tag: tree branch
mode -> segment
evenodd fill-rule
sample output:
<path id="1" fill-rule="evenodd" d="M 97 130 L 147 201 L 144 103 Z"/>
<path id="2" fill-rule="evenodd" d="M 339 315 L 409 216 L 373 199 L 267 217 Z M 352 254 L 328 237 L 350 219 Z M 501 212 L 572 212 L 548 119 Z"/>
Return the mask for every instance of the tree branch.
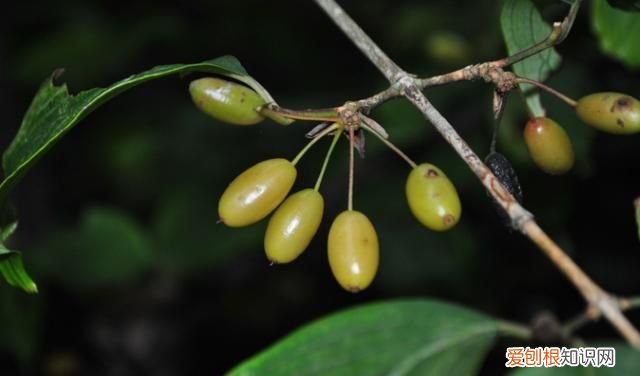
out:
<path id="1" fill-rule="evenodd" d="M 382 51 L 349 15 L 333 0 L 314 0 L 347 36 L 380 71 L 390 82 L 395 81 L 396 76 L 404 73 L 401 68 Z"/>
<path id="2" fill-rule="evenodd" d="M 503 186 L 463 139 L 458 134 L 452 126 L 425 97 L 421 89 L 429 85 L 442 84 L 468 78 L 472 68 L 482 67 L 482 65 L 471 66 L 434 79 L 419 80 L 408 74 L 396 65 L 364 32 L 344 11 L 334 0 L 315 0 L 348 37 L 391 82 L 390 88 L 370 98 L 356 102 L 368 109 L 397 95 L 401 95 L 408 99 L 441 134 L 477 176 L 490 193 L 509 215 L 514 225 L 518 229 L 543 251 L 584 297 L 586 301 L 608 320 L 628 342 L 635 347 L 640 348 L 640 334 L 622 313 L 619 300 L 601 288 L 568 257 L 564 251 L 538 226 L 530 212 L 523 208 Z M 499 68 L 532 55 L 564 39 L 570 28 L 581 1 L 579 0 L 573 4 L 569 15 L 562 24 L 554 25 L 554 31 L 544 45 L 540 44 L 506 59 L 499 60 L 501 65 L 488 68 Z"/>

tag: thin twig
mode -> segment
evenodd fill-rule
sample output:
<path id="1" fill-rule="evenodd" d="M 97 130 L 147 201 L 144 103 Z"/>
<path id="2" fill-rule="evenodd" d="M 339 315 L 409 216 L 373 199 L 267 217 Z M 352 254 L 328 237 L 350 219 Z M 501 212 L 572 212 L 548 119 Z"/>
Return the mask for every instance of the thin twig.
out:
<path id="1" fill-rule="evenodd" d="M 568 14 L 562 22 L 553 24 L 553 29 L 547 38 L 533 46 L 530 47 L 508 57 L 495 62 L 497 66 L 502 67 L 508 66 L 525 59 L 560 43 L 565 40 L 572 27 L 581 4 L 583 0 L 574 0 L 571 6 Z"/>
<path id="2" fill-rule="evenodd" d="M 630 310 L 640 308 L 640 296 L 635 296 L 637 297 L 624 298 L 620 298 L 619 300 L 619 304 L 622 310 Z"/>
<path id="3" fill-rule="evenodd" d="M 532 215 L 516 201 L 459 135 L 448 121 L 434 108 L 421 91 L 425 81 L 416 79 L 402 70 L 384 54 L 381 50 L 344 11 L 334 0 L 315 0 L 348 37 L 390 81 L 392 92 L 407 98 L 441 134 L 451 145 L 477 176 L 495 199 L 506 211 L 516 227 L 542 250 L 568 279 L 572 282 L 588 303 L 600 312 L 620 333 L 633 346 L 640 348 L 640 334 L 622 313 L 616 298 L 602 289 L 568 257 L 564 251 L 552 241 L 534 220 Z M 549 36 L 545 45 L 537 45 L 511 57 L 497 62 L 499 68 L 528 57 L 564 39 L 573 22 L 581 0 L 577 0 L 572 6 L 570 13 L 562 24 L 554 25 L 554 32 Z M 451 77 L 466 79 L 464 69 L 451 75 Z M 390 97 L 385 94 L 378 97 L 386 100 Z M 442 78 L 440 82 L 445 82 L 449 78 Z"/>

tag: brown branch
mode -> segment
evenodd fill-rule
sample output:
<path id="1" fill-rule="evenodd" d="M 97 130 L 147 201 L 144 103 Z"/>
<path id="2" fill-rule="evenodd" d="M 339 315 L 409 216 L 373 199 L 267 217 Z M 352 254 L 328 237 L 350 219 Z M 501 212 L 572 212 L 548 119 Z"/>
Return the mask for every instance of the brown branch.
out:
<path id="1" fill-rule="evenodd" d="M 408 99 L 441 134 L 473 171 L 496 200 L 506 211 L 517 228 L 543 251 L 563 274 L 569 279 L 589 304 L 607 319 L 629 343 L 640 349 L 640 334 L 622 313 L 618 299 L 602 289 L 538 226 L 530 212 L 523 208 L 503 186 L 443 116 L 431 104 L 421 91 L 426 86 L 446 83 L 468 78 L 470 73 L 486 66 L 490 74 L 492 68 L 497 69 L 530 56 L 563 40 L 571 27 L 581 1 L 575 1 L 568 16 L 563 23 L 554 25 L 554 30 L 547 40 L 539 44 L 510 57 L 485 65 L 475 65 L 435 78 L 420 80 L 406 73 L 387 57 L 384 53 L 344 11 L 334 0 L 315 0 L 348 37 L 391 82 L 390 88 L 370 98 L 355 103 L 364 105 L 368 109 L 395 96 L 401 95 Z"/>
<path id="2" fill-rule="evenodd" d="M 563 21 L 554 23 L 552 31 L 544 40 L 533 46 L 501 59 L 471 65 L 443 74 L 415 80 L 415 84 L 422 89 L 435 86 L 439 86 L 455 82 L 476 80 L 480 79 L 499 85 L 503 79 L 505 73 L 502 69 L 556 45 L 564 41 L 572 28 L 578 11 L 583 0 L 576 0 L 571 6 L 568 14 Z M 351 24 L 343 24 L 344 19 L 333 19 L 348 37 L 353 41 L 375 66 L 379 68 L 392 84 L 405 72 L 392 61 L 388 57 L 340 7 L 334 7 L 335 2 L 331 0 L 316 0 L 332 19 L 332 12 L 338 13 Z M 363 109 L 367 110 L 398 96 L 402 95 L 400 86 L 393 86 L 368 98 L 363 99 L 357 102 Z M 357 30 L 357 36 L 350 33 L 350 29 Z M 386 69 L 390 61 L 394 69 Z M 354 35 L 356 39 L 350 36 Z"/>
<path id="3" fill-rule="evenodd" d="M 588 323 L 599 320 L 602 316 L 599 310 L 592 306 L 588 306 L 585 311 L 568 321 L 563 326 L 563 333 L 568 337 Z M 622 298 L 618 298 L 616 303 L 621 311 L 625 311 L 640 308 L 640 297 L 636 297 Z"/>

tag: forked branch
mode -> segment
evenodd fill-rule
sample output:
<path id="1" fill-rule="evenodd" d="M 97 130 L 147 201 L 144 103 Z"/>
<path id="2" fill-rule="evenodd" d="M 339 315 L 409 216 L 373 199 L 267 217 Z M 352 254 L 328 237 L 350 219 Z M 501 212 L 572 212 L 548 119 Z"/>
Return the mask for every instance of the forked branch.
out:
<path id="1" fill-rule="evenodd" d="M 481 78 L 492 80 L 502 72 L 502 68 L 533 55 L 560 42 L 565 39 L 571 28 L 582 0 L 574 1 L 568 15 L 563 22 L 555 24 L 551 34 L 543 41 L 529 48 L 509 57 L 491 62 L 474 65 L 443 75 L 422 79 L 418 79 L 404 71 L 384 53 L 346 12 L 333 0 L 314 0 L 391 83 L 389 88 L 368 98 L 356 102 L 362 110 L 366 111 L 396 96 L 402 96 L 409 100 L 440 133 L 455 150 L 477 176 L 495 199 L 503 207 L 510 217 L 514 225 L 518 229 L 543 251 L 583 296 L 593 310 L 607 319 L 628 342 L 636 348 L 640 348 L 640 334 L 623 314 L 620 300 L 597 285 L 536 223 L 531 213 L 521 206 L 504 187 L 451 125 L 429 101 L 421 91 L 425 87 L 445 84 L 451 82 Z"/>

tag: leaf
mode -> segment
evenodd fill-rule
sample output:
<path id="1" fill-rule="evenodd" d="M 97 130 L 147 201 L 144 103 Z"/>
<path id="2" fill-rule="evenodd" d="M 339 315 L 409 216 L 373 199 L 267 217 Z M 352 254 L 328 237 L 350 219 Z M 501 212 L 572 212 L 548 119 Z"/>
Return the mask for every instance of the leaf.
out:
<path id="1" fill-rule="evenodd" d="M 4 242 L 8 238 L 14 233 L 17 228 L 17 221 L 14 221 L 10 223 L 0 229 L 0 241 Z"/>
<path id="2" fill-rule="evenodd" d="M 37 286 L 27 273 L 24 267 L 21 254 L 20 252 L 11 250 L 4 245 L 9 237 L 15 232 L 18 224 L 12 206 L 6 205 L 0 208 L 0 272 L 9 285 L 19 287 L 25 291 L 31 293 L 37 293 Z"/>
<path id="3" fill-rule="evenodd" d="M 229 375 L 241 376 L 262 375 L 278 376 L 283 375 L 432 375 L 446 374 L 463 376 L 475 374 L 481 365 L 484 357 L 493 342 L 497 332 L 497 321 L 476 312 L 450 304 L 429 300 L 399 300 L 388 302 L 369 304 L 337 313 L 321 319 L 296 331 L 232 370 Z"/>
<path id="4" fill-rule="evenodd" d="M 501 14 L 501 24 L 502 32 L 509 56 L 530 47 L 546 39 L 552 31 L 551 26 L 544 21 L 538 11 L 530 0 L 509 0 L 504 2 Z M 561 58 L 554 48 L 548 48 L 513 65 L 513 70 L 517 75 L 542 82 L 547 79 L 551 72 L 555 70 L 561 63 Z M 531 85 L 521 84 L 520 88 L 527 94 L 527 104 L 534 116 L 544 116 L 545 112 L 540 102 L 539 93 L 526 93 L 532 89 Z"/>
<path id="5" fill-rule="evenodd" d="M 196 71 L 210 72 L 232 77 L 246 83 L 253 88 L 269 102 L 275 102 L 260 84 L 248 75 L 238 60 L 231 56 L 223 56 L 212 60 L 194 64 L 181 64 L 158 66 L 146 71 L 129 77 L 117 82 L 106 88 L 96 88 L 83 91 L 75 95 L 69 95 L 66 85 L 56 86 L 53 81 L 57 74 L 46 80 L 34 98 L 24 117 L 18 133 L 3 156 L 3 164 L 5 178 L 0 185 L 0 205 L 5 202 L 9 192 L 26 172 L 58 141 L 81 120 L 104 103 L 127 90 L 145 82 L 175 74 L 180 74 Z"/>
<path id="6" fill-rule="evenodd" d="M 25 291 L 29 293 L 37 293 L 38 291 L 37 286 L 27 273 L 24 267 L 20 252 L 7 249 L 1 242 L 0 244 L 0 272 L 9 285 L 22 288 Z"/>
<path id="7" fill-rule="evenodd" d="M 631 11 L 640 11 L 640 1 L 638 0 L 607 0 L 608 3 L 613 7 L 624 10 Z"/>
<path id="8" fill-rule="evenodd" d="M 43 254 L 34 256 L 34 265 L 41 273 L 52 277 L 71 288 L 88 289 L 126 283 L 134 279 L 150 268 L 153 256 L 151 247 L 145 233 L 127 214 L 114 209 L 93 207 L 85 212 L 79 227 L 75 229 L 64 229 L 55 231 L 45 239 L 43 248 L 34 250 Z"/>
<path id="9" fill-rule="evenodd" d="M 601 49 L 608 55 L 620 61 L 631 68 L 640 68 L 640 43 L 637 42 L 640 38 L 640 13 L 632 12 L 628 12 L 614 8 L 604 1 L 593 1 L 592 22 L 595 32 L 599 40 Z"/>

